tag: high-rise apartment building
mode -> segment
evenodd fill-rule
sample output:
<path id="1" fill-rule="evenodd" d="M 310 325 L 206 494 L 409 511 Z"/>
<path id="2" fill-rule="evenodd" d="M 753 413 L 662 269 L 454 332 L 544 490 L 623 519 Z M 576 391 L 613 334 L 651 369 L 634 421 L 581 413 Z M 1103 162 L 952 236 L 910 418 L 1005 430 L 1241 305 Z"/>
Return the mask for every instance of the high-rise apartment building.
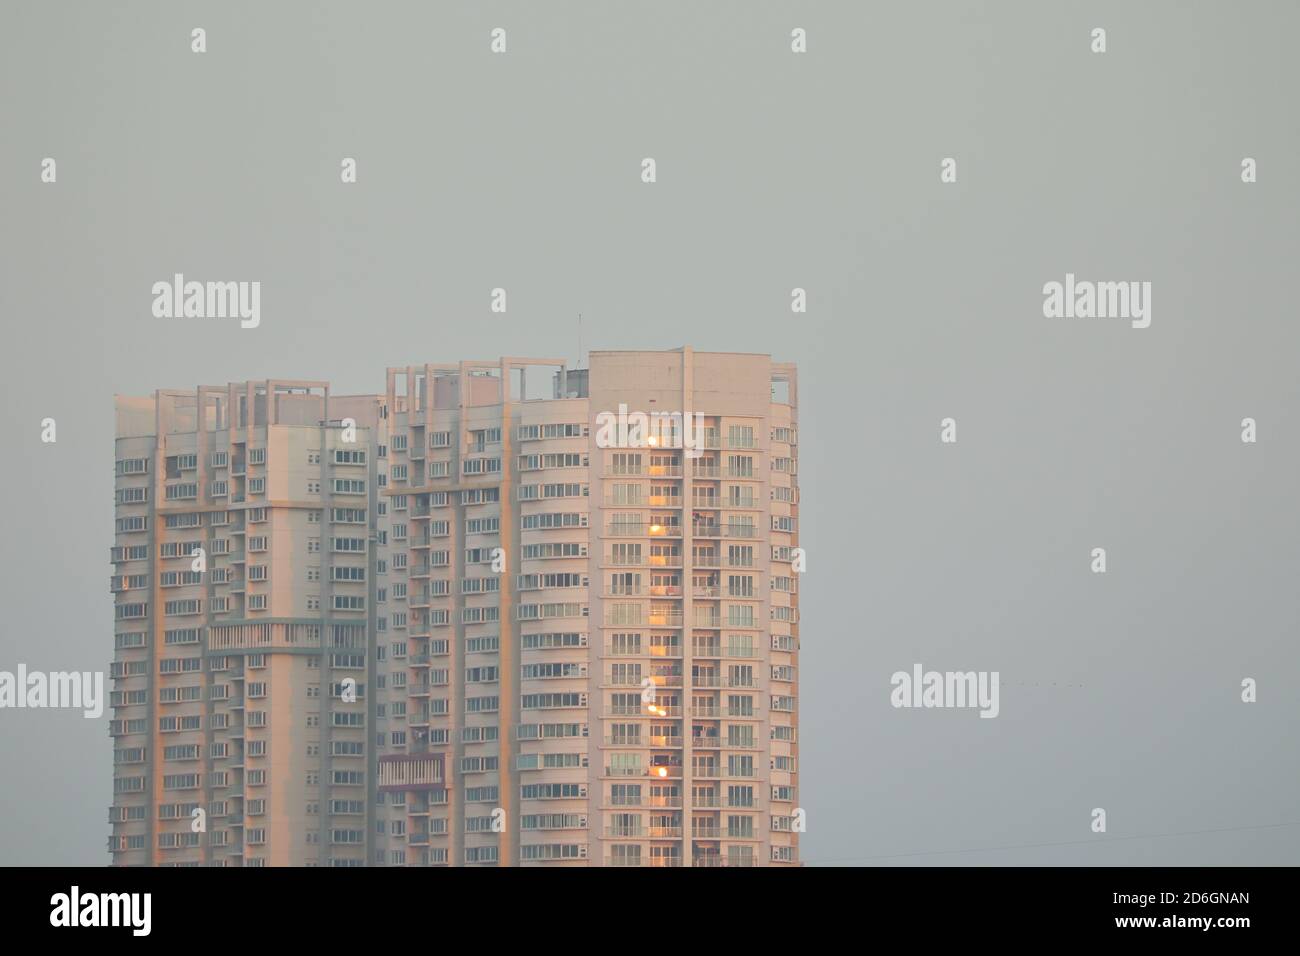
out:
<path id="1" fill-rule="evenodd" d="M 118 401 L 115 678 L 112 697 L 116 776 L 111 847 L 115 864 L 310 865 L 759 865 L 798 863 L 798 595 L 797 388 L 794 368 L 758 355 L 681 351 L 591 353 L 589 369 L 570 370 L 562 360 L 517 358 L 389 369 L 384 395 L 336 398 L 323 383 L 268 381 Z"/>

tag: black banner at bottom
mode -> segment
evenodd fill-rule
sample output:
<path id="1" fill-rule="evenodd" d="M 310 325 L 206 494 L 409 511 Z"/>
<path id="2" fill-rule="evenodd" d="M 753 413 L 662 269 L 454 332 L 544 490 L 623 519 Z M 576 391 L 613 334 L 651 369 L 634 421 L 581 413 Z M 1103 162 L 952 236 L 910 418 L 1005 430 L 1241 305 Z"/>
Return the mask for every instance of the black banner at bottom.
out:
<path id="1" fill-rule="evenodd" d="M 645 932 L 666 942 L 679 933 L 687 944 L 695 930 L 717 918 L 726 929 L 760 944 L 787 939 L 818 945 L 830 934 L 918 934 L 918 944 L 944 940 L 1118 937 L 1180 945 L 1195 938 L 1227 943 L 1258 930 L 1280 932 L 1289 920 L 1283 909 L 1296 872 L 1287 868 L 801 868 L 785 869 L 550 868 L 490 869 L 261 869 L 236 871 L 213 869 L 27 868 L 6 871 L 5 929 L 12 933 L 78 934 L 81 942 L 190 941 L 201 947 L 209 933 L 266 931 L 265 942 L 290 932 L 295 942 L 318 938 L 357 943 L 431 939 L 431 933 L 454 933 L 443 941 L 487 933 L 494 941 L 513 931 L 562 937 L 588 919 L 598 940 L 620 924 L 628 928 L 630 942 Z"/>

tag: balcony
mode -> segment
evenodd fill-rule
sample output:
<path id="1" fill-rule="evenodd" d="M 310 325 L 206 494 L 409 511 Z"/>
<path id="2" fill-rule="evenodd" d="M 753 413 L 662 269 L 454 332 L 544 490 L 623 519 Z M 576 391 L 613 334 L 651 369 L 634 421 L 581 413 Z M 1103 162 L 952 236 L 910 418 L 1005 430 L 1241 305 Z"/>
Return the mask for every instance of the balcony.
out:
<path id="1" fill-rule="evenodd" d="M 604 769 L 604 775 L 608 777 L 635 777 L 644 776 L 646 772 L 644 768 L 636 767 L 628 767 L 618 768 L 607 766 Z"/>
<path id="2" fill-rule="evenodd" d="M 678 706 L 662 706 L 657 704 L 645 705 L 644 709 L 640 706 L 610 705 L 604 708 L 602 716 L 607 717 L 657 717 L 674 718 L 682 716 L 682 708 Z M 655 710 L 649 710 L 651 706 Z"/>
<path id="3" fill-rule="evenodd" d="M 614 599 L 644 597 L 647 593 L 644 588 L 633 586 L 621 586 L 613 589 L 607 588 L 602 591 L 602 597 L 606 599 Z"/>
<path id="4" fill-rule="evenodd" d="M 417 790 L 443 790 L 445 783 L 444 760 L 443 754 L 413 755 L 386 755 L 379 758 L 379 776 L 378 787 L 381 792 L 401 792 Z"/>
<path id="5" fill-rule="evenodd" d="M 616 687 L 640 687 L 642 683 L 641 675 L 638 673 L 634 674 L 627 674 L 619 676 L 607 675 L 604 682 L 605 686 Z"/>
<path id="6" fill-rule="evenodd" d="M 606 537 L 646 537 L 645 524 L 633 522 L 619 522 L 607 524 L 603 530 Z"/>
<path id="7" fill-rule="evenodd" d="M 653 521 L 648 523 L 634 522 L 613 522 L 606 525 L 604 531 L 605 537 L 638 537 L 661 538 L 682 538 L 682 526 L 675 522 L 657 522 Z"/>
<path id="8" fill-rule="evenodd" d="M 612 838 L 641 838 L 645 836 L 646 832 L 645 828 L 641 826 L 611 826 L 605 828 L 605 836 Z"/>
<path id="9" fill-rule="evenodd" d="M 648 496 L 642 495 L 606 495 L 603 499 L 603 505 L 607 507 L 626 508 L 635 508 L 646 507 L 650 504 Z"/>
<path id="10" fill-rule="evenodd" d="M 645 645 L 639 644 L 605 645 L 604 656 L 623 657 L 633 657 L 648 656 L 667 659 L 678 659 L 683 656 L 680 645 L 672 645 L 656 644 Z"/>

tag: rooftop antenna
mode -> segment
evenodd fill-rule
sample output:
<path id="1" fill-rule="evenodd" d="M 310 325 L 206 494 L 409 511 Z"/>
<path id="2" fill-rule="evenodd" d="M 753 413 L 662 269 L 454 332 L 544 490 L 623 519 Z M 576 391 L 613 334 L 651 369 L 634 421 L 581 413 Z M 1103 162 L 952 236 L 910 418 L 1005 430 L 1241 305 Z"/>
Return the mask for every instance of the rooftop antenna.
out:
<path id="1" fill-rule="evenodd" d="M 578 342 L 577 367 L 582 368 L 582 314 L 578 313 Z"/>

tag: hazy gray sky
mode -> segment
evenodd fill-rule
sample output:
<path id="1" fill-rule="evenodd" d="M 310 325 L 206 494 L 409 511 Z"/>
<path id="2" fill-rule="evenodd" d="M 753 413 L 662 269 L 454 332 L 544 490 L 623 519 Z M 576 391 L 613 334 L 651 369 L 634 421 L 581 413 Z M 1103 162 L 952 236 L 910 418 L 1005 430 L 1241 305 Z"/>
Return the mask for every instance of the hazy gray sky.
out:
<path id="1" fill-rule="evenodd" d="M 0 669 L 105 669 L 111 659 L 112 394 L 275 376 L 330 379 L 340 391 L 382 391 L 385 366 L 506 355 L 577 355 L 579 311 L 585 347 L 763 351 L 800 365 L 802 525 L 801 777 L 807 862 L 1226 864 L 1300 863 L 1298 724 L 1300 340 L 1292 288 L 1299 245 L 1296 3 L 592 3 L 11 3 L 0 26 L 0 312 L 5 322 L 3 423 L 13 451 L 0 475 L 6 509 Z M 112 749 L 106 724 L 70 711 L 0 711 L 0 862 L 105 864 Z M 173 275 L 262 282 L 262 325 L 154 319 L 150 287 Z M 931 669 L 1000 671 L 1001 714 L 891 708 L 889 675 L 919 662 Z M 1152 322 L 1044 318 L 1042 286 L 1070 272 L 1084 279 L 1152 282 Z M 508 288 L 508 314 L 488 313 L 489 291 Z M 489 30 L 508 29 L 508 54 L 489 54 Z M 359 183 L 339 184 L 342 157 L 358 159 Z M 806 287 L 810 311 L 793 317 L 788 296 Z M 1259 680 L 1258 703 L 1239 701 L 1242 678 Z M 942 158 L 957 158 L 958 182 L 939 183 Z M 58 443 L 41 444 L 39 422 L 57 418 Z M 958 443 L 939 443 L 943 417 L 957 419 Z M 1107 574 L 1089 572 L 1092 548 L 1107 548 Z M 1107 834 L 1090 833 L 1091 808 L 1107 809 Z M 42 158 L 57 159 L 57 184 L 40 183 Z M 1239 441 L 1245 416 L 1258 419 L 1258 443 Z M 208 53 L 189 52 L 194 26 L 206 28 Z M 808 53 L 790 52 L 792 28 L 807 29 Z M 642 158 L 656 158 L 658 182 L 640 182 Z M 1258 160 L 1258 183 L 1240 181 L 1245 156 Z M 1092 28 L 1107 29 L 1107 52 L 1090 52 Z"/>

